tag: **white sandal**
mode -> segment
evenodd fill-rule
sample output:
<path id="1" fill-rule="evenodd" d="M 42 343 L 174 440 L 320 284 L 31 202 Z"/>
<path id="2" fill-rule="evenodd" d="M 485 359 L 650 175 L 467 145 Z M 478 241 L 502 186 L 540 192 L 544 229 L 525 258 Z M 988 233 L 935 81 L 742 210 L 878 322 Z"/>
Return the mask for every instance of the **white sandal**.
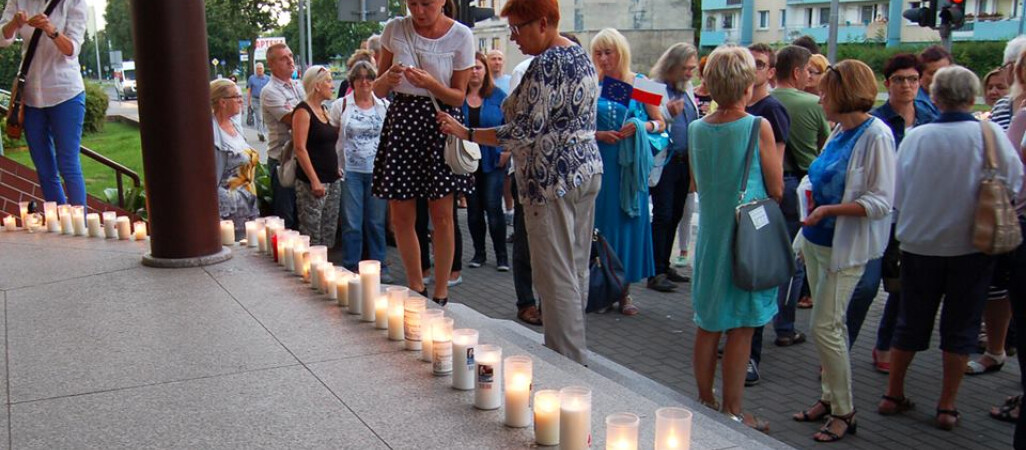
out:
<path id="1" fill-rule="evenodd" d="M 993 354 L 986 352 L 982 355 L 996 362 L 988 366 L 983 364 L 978 361 L 968 361 L 965 373 L 967 375 L 979 375 L 999 371 L 1002 369 L 1007 357 L 1005 353 L 998 355 Z"/>

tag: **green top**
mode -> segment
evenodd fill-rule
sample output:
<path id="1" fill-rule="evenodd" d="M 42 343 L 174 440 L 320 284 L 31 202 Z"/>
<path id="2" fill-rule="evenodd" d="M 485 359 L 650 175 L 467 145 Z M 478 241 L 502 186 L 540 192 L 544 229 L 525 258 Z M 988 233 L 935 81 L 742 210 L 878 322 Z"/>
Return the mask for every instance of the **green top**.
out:
<path id="1" fill-rule="evenodd" d="M 819 103 L 819 99 L 815 95 L 792 88 L 777 88 L 772 91 L 771 95 L 782 103 L 787 111 L 790 118 L 790 128 L 785 150 L 784 169 L 788 171 L 798 170 L 807 172 L 810 165 L 820 152 L 822 142 L 825 142 L 829 134 L 829 128 L 823 108 Z"/>

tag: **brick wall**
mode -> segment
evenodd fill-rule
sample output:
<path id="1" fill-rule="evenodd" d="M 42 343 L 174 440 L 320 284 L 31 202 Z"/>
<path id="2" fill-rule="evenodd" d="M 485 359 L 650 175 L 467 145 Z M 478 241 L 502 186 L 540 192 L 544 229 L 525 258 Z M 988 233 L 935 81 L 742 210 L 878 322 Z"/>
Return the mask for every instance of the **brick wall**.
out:
<path id="1" fill-rule="evenodd" d="M 42 190 L 38 183 L 38 177 L 34 170 L 8 158 L 0 155 L 0 211 L 1 215 L 11 214 L 19 215 L 18 202 L 36 200 L 39 204 L 39 208 L 42 209 L 43 197 Z M 87 196 L 88 212 L 114 211 L 121 215 L 127 215 L 133 220 L 139 220 L 137 216 L 113 205 L 108 204 L 93 196 Z"/>

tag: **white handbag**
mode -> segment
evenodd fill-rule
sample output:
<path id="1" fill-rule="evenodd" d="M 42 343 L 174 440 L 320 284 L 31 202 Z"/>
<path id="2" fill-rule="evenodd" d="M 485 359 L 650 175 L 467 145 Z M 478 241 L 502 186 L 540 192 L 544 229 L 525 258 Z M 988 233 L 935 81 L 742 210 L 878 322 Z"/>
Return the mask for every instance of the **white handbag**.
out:
<path id="1" fill-rule="evenodd" d="M 286 143 L 281 162 L 277 168 L 277 174 L 279 185 L 285 188 L 294 188 L 296 178 L 297 162 L 291 140 Z"/>

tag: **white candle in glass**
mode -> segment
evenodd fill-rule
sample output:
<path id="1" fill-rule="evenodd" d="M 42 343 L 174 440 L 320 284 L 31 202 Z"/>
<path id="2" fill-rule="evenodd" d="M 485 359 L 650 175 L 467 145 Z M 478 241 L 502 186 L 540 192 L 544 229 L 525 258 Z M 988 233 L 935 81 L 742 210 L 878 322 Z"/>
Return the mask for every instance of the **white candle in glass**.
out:
<path id="1" fill-rule="evenodd" d="M 478 345 L 475 350 L 475 366 L 476 378 L 474 406 L 479 409 L 490 410 L 498 409 L 501 405 L 502 399 L 501 393 L 502 389 L 502 351 L 500 347 L 493 345 Z"/>
<path id="2" fill-rule="evenodd" d="M 337 273 L 335 279 L 335 285 L 336 295 L 335 297 L 340 307 L 348 307 L 349 303 L 349 296 L 348 292 L 349 286 L 349 281 L 352 276 L 351 272 L 340 268 Z"/>
<path id="3" fill-rule="evenodd" d="M 104 234 L 107 239 L 117 239 L 118 236 L 117 231 L 117 223 L 116 221 L 117 217 L 116 212 L 111 211 L 107 211 L 102 213 L 103 226 L 104 230 Z"/>
<path id="4" fill-rule="evenodd" d="M 137 241 L 144 240 L 147 238 L 147 226 L 146 222 L 140 221 L 136 221 L 134 224 L 134 236 Z"/>
<path id="5" fill-rule="evenodd" d="M 247 239 L 247 244 L 249 248 L 254 248 L 259 246 L 259 235 L 263 234 L 263 223 L 255 220 L 254 221 L 250 221 L 245 224 Z"/>
<path id="6" fill-rule="evenodd" d="M 260 244 L 259 251 L 263 253 L 271 253 L 270 244 L 272 241 L 272 237 L 277 229 L 277 216 L 271 216 L 264 218 L 265 226 L 262 233 L 263 237 L 259 239 Z"/>
<path id="7" fill-rule="evenodd" d="M 103 230 L 99 213 L 88 213 L 86 217 L 88 233 L 89 237 L 96 238 L 103 237 Z"/>
<path id="8" fill-rule="evenodd" d="M 336 273 L 336 271 L 333 263 L 327 262 L 323 262 L 320 267 L 319 280 L 319 292 L 328 295 L 330 299 L 335 299 L 335 287 L 334 280 Z"/>
<path id="9" fill-rule="evenodd" d="M 62 233 L 66 235 L 73 235 L 74 231 L 72 217 L 72 212 L 71 205 L 65 204 L 58 206 L 59 221 L 60 219 Z"/>
<path id="10" fill-rule="evenodd" d="M 78 205 L 72 206 L 72 219 L 75 236 L 87 236 L 88 234 L 85 219 L 85 207 Z"/>
<path id="11" fill-rule="evenodd" d="M 505 425 L 510 427 L 521 428 L 530 426 L 531 418 L 530 399 L 533 375 L 533 363 L 530 357 L 521 355 L 507 357 L 504 361 Z"/>
<path id="12" fill-rule="evenodd" d="M 387 330 L 388 326 L 388 295 L 379 295 L 375 300 L 375 329 Z"/>
<path id="13" fill-rule="evenodd" d="M 46 212 L 47 213 L 52 212 L 57 215 L 58 210 L 58 206 L 56 202 L 50 201 L 46 201 L 48 202 L 44 202 L 44 216 Z"/>
<path id="14" fill-rule="evenodd" d="M 220 220 L 220 230 L 221 244 L 224 246 L 233 246 L 235 243 L 235 235 L 234 222 L 231 220 Z"/>
<path id="15" fill-rule="evenodd" d="M 656 409 L 656 434 L 654 448 L 657 450 L 686 450 L 690 448 L 690 436 L 693 413 L 683 408 L 669 407 Z"/>
<path id="16" fill-rule="evenodd" d="M 373 322 L 375 319 L 375 312 L 374 303 L 380 294 L 380 262 L 375 260 L 359 261 L 359 271 L 361 280 L 362 298 L 362 321 L 367 322 Z"/>
<path id="17" fill-rule="evenodd" d="M 591 389 L 580 386 L 571 386 L 560 389 L 560 450 L 585 450 L 590 447 L 591 423 Z"/>
<path id="18" fill-rule="evenodd" d="M 445 376 L 451 374 L 453 370 L 453 355 L 452 338 L 454 319 L 446 317 L 436 318 L 432 323 L 432 371 L 435 376 Z"/>
<path id="19" fill-rule="evenodd" d="M 320 277 L 318 276 L 317 280 L 313 280 L 313 268 L 315 264 L 322 264 L 327 262 L 327 247 L 323 245 L 318 245 L 309 247 L 309 269 L 304 272 L 304 280 L 308 280 L 311 281 L 311 288 L 316 290 L 320 288 Z"/>
<path id="20" fill-rule="evenodd" d="M 117 232 L 117 236 L 119 240 L 129 240 L 131 237 L 131 223 L 130 219 L 126 216 L 118 216 L 116 220 Z"/>
<path id="21" fill-rule="evenodd" d="M 5 231 L 10 232 L 17 230 L 17 226 L 16 217 L 12 215 L 10 215 L 3 218 L 3 227 Z"/>
<path id="22" fill-rule="evenodd" d="M 540 445 L 549 446 L 558 445 L 560 441 L 559 437 L 560 425 L 560 403 L 559 392 L 555 390 L 539 390 L 534 397 L 534 420 L 535 442 Z"/>
<path id="23" fill-rule="evenodd" d="M 327 263 L 312 261 L 309 264 L 308 276 L 306 280 L 309 281 L 311 289 L 318 290 L 321 282 L 321 274 L 322 266 Z"/>
<path id="24" fill-rule="evenodd" d="M 265 228 L 261 230 L 257 234 L 257 244 L 258 252 L 262 253 L 266 253 L 267 249 L 267 243 L 266 224 Z"/>
<path id="25" fill-rule="evenodd" d="M 421 329 L 421 360 L 425 362 L 432 362 L 433 358 L 433 323 L 435 319 L 443 318 L 444 313 L 442 310 L 434 309 L 426 309 L 421 315 L 420 323 Z"/>
<path id="26" fill-rule="evenodd" d="M 474 389 L 475 383 L 474 369 L 475 363 L 474 353 L 478 342 L 479 334 L 477 330 L 469 329 L 455 329 L 453 333 L 453 389 L 468 391 Z"/>
<path id="27" fill-rule="evenodd" d="M 38 213 L 30 213 L 25 216 L 24 228 L 31 233 L 42 230 L 44 228 L 42 216 Z"/>
<path id="28" fill-rule="evenodd" d="M 61 233 L 61 226 L 57 212 L 45 212 L 46 227 L 49 232 L 57 233 Z"/>
<path id="29" fill-rule="evenodd" d="M 404 317 L 405 309 L 404 305 L 406 298 L 406 292 L 405 288 L 388 288 L 388 339 L 392 341 L 404 341 Z"/>
<path id="30" fill-rule="evenodd" d="M 640 419 L 636 414 L 628 413 L 615 413 L 606 417 L 605 421 L 606 427 L 606 450 L 638 450 L 638 435 Z"/>
<path id="31" fill-rule="evenodd" d="M 285 230 L 278 234 L 277 244 L 278 248 L 278 262 L 284 269 L 288 270 L 290 266 L 291 251 L 293 238 L 293 230 Z"/>
<path id="32" fill-rule="evenodd" d="M 421 335 L 421 313 L 426 310 L 426 299 L 419 296 L 414 297 L 408 296 L 404 303 L 404 341 L 406 350 L 422 350 Z"/>
<path id="33" fill-rule="evenodd" d="M 304 268 L 306 254 L 308 251 L 310 244 L 310 236 L 300 235 L 293 239 L 292 255 L 290 271 L 297 275 L 302 276 Z"/>
<path id="34" fill-rule="evenodd" d="M 29 202 L 25 201 L 21 201 L 23 202 L 19 202 L 19 216 L 22 224 L 25 225 L 27 218 L 28 213 L 29 215 Z"/>
<path id="35" fill-rule="evenodd" d="M 359 276 L 353 273 L 349 279 L 348 298 L 348 314 L 353 315 L 358 315 L 362 316 L 363 310 L 361 280 Z"/>

